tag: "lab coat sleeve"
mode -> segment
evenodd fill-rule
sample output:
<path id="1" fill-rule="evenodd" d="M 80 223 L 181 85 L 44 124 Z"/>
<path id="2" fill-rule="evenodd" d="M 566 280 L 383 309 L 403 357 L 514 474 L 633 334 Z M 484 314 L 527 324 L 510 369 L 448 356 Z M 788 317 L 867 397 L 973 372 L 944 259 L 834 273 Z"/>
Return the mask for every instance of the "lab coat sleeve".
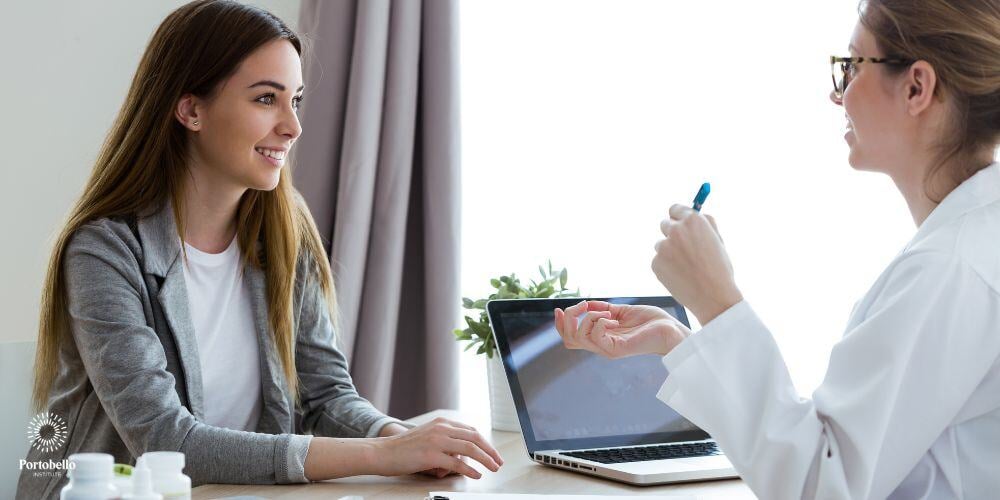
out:
<path id="1" fill-rule="evenodd" d="M 864 317 L 833 349 L 825 378 L 811 400 L 798 397 L 774 339 L 746 301 L 729 308 L 663 358 L 669 374 L 657 397 L 712 435 L 745 481 L 760 498 L 777 499 L 806 498 L 885 498 L 897 487 L 949 425 L 1000 354 L 1000 338 L 995 327 L 1000 323 L 1000 296 L 979 275 L 956 255 L 925 252 L 899 259 Z M 808 325 L 802 325 L 802 335 L 808 335 Z"/>

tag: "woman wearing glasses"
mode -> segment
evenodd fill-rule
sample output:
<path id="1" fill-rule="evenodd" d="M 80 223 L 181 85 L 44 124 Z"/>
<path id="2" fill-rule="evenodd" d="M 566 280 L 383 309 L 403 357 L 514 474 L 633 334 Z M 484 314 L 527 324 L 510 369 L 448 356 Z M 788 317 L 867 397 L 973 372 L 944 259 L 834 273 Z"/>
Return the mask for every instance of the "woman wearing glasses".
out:
<path id="1" fill-rule="evenodd" d="M 993 159 L 1000 137 L 1000 2 L 993 0 L 871 0 L 861 5 L 859 22 L 850 43 L 851 57 L 833 58 L 835 88 L 830 100 L 846 109 L 851 164 L 856 169 L 884 172 L 894 180 L 918 228 L 912 239 L 856 305 L 842 340 L 833 348 L 826 377 L 811 400 L 798 397 L 773 337 L 738 290 L 723 242 L 712 218 L 676 204 L 660 226 L 665 238 L 657 243 L 652 267 L 659 280 L 706 325 L 695 335 L 658 308 L 587 302 L 554 313 L 566 346 L 612 357 L 659 353 L 670 374 L 657 397 L 712 434 L 753 491 L 761 498 L 996 498 L 1000 489 L 1000 279 L 1000 167 Z"/>

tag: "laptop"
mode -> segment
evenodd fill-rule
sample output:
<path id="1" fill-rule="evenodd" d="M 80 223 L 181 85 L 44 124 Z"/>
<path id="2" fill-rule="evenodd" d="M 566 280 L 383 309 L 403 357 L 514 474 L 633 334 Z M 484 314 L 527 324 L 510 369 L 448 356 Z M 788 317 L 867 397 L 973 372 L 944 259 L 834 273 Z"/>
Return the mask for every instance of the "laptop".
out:
<path id="1" fill-rule="evenodd" d="M 659 355 L 647 355 L 611 360 L 583 350 L 566 349 L 554 325 L 554 308 L 565 308 L 585 300 L 598 300 L 623 304 L 643 304 L 659 307 L 686 325 L 688 321 L 683 307 L 670 297 L 581 298 L 493 300 L 487 303 L 487 310 L 512 394 L 525 444 L 530 458 L 540 464 L 637 485 L 646 485 L 731 478 L 739 476 L 710 435 L 657 399 L 656 395 L 668 374 Z"/>

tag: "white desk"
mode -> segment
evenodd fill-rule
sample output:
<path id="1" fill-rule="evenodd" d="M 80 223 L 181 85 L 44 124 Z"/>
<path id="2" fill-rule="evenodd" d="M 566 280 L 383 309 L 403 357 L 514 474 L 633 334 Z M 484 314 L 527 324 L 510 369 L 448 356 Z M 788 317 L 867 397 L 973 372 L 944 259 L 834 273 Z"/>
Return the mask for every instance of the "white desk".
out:
<path id="1" fill-rule="evenodd" d="M 363 476 L 297 485 L 204 485 L 194 489 L 192 499 L 206 499 L 242 495 L 250 495 L 278 499 L 334 499 L 348 495 L 358 495 L 368 498 L 392 499 L 397 498 L 415 499 L 422 498 L 430 491 L 451 491 L 507 493 L 540 493 L 618 495 L 708 495 L 714 498 L 751 499 L 756 498 L 744 482 L 738 479 L 656 486 L 637 487 L 576 473 L 543 466 L 530 461 L 521 436 L 517 433 L 491 430 L 488 422 L 463 419 L 456 411 L 438 410 L 414 418 L 409 421 L 420 424 L 439 416 L 469 423 L 490 439 L 506 461 L 498 473 L 492 473 L 478 467 L 484 474 L 482 479 L 474 480 L 459 475 L 442 479 L 413 475 L 398 477 Z"/>

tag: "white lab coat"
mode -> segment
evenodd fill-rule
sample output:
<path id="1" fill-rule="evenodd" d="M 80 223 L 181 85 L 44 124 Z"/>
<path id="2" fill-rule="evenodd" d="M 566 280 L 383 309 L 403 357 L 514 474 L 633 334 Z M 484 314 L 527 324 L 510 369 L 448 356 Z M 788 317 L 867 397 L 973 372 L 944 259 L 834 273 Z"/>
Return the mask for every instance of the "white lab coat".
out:
<path id="1" fill-rule="evenodd" d="M 935 208 L 910 241 L 854 308 L 843 339 L 833 348 L 826 377 L 811 399 L 799 398 L 771 334 L 746 301 L 733 306 L 676 347 L 662 360 L 670 372 L 657 397 L 713 435 L 748 485 L 762 499 L 1000 498 L 1000 220 L 1000 165 L 993 164 L 960 185 Z"/>

